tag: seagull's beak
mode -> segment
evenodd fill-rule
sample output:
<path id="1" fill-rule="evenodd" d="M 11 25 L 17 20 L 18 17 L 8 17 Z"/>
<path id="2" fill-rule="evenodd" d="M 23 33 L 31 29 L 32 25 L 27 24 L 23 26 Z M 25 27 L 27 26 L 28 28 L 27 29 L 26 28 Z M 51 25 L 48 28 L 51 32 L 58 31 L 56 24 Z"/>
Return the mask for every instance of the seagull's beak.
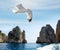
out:
<path id="1" fill-rule="evenodd" d="M 32 18 L 27 20 L 30 22 L 32 21 Z"/>

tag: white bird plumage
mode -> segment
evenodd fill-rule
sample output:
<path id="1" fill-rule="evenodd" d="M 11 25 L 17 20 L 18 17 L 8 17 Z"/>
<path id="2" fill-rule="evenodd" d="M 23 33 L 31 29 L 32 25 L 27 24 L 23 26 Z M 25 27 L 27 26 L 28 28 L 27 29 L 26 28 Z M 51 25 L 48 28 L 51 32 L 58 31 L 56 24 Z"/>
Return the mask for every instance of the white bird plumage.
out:
<path id="1" fill-rule="evenodd" d="M 12 10 L 14 14 L 15 13 L 26 13 L 28 21 L 30 22 L 32 19 L 32 11 L 30 9 L 26 9 L 21 5 L 23 4 L 19 4 L 15 7 L 16 8 Z"/>

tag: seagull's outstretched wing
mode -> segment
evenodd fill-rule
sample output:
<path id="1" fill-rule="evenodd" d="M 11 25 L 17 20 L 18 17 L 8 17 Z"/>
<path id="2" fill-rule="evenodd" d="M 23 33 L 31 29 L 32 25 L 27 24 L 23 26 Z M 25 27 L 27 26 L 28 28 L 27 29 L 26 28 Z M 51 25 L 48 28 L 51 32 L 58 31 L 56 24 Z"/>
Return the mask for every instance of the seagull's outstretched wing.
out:
<path id="1" fill-rule="evenodd" d="M 22 9 L 26 9 L 21 5 L 23 4 L 19 4 L 16 6 L 19 10 Z"/>
<path id="2" fill-rule="evenodd" d="M 28 8 L 26 13 L 28 21 L 31 22 L 32 18 L 32 11 L 29 9 Z"/>
<path id="3" fill-rule="evenodd" d="M 16 6 L 14 10 L 12 10 L 14 14 L 15 13 L 24 13 L 26 9 L 21 5 L 23 4 L 20 4 L 16 5 Z"/>

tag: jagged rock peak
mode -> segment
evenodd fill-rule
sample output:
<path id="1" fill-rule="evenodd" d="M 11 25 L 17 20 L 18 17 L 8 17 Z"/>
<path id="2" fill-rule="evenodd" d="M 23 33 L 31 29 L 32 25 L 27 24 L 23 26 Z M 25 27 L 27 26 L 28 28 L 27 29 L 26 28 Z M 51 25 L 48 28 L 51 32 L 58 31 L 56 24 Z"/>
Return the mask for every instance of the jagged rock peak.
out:
<path id="1" fill-rule="evenodd" d="M 26 43 L 25 37 L 25 33 L 26 32 L 22 33 L 20 28 L 18 27 L 20 26 L 16 26 L 16 27 L 12 29 L 13 30 L 9 32 L 8 35 L 8 42 L 16 42 L 21 43 L 25 42 Z"/>
<path id="2" fill-rule="evenodd" d="M 48 25 L 42 27 L 40 33 L 39 32 L 39 37 L 38 37 L 36 42 L 39 43 L 52 43 L 56 41 L 55 37 L 56 39 L 54 31 L 50 24 L 46 24 Z"/>

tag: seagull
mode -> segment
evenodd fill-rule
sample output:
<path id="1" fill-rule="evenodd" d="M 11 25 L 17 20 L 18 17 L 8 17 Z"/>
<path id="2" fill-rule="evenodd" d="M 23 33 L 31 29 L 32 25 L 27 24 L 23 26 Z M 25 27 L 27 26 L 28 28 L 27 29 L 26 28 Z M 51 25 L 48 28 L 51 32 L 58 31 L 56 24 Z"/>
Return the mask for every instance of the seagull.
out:
<path id="1" fill-rule="evenodd" d="M 22 4 L 17 4 L 19 5 L 16 5 L 15 9 L 12 10 L 12 12 L 16 14 L 19 13 L 26 13 L 27 18 L 30 23 L 32 19 L 32 11 L 29 9 L 24 8 Z"/>

